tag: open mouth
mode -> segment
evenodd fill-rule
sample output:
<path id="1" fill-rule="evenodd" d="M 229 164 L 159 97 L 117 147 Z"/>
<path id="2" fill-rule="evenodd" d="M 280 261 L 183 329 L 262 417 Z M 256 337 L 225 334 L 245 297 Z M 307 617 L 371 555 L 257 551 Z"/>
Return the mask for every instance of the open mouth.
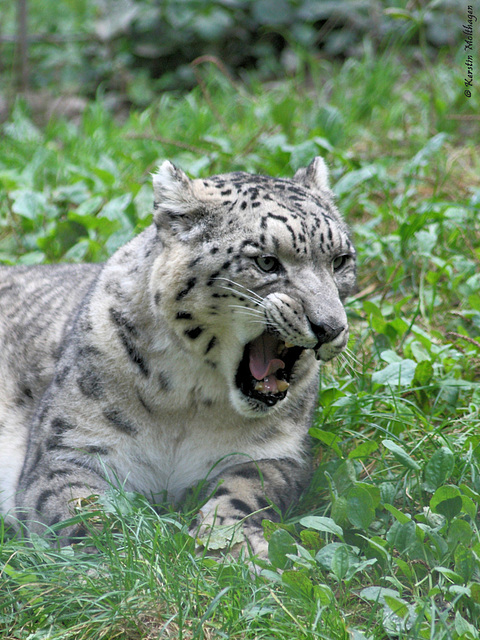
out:
<path id="1" fill-rule="evenodd" d="M 245 346 L 243 356 L 237 371 L 235 381 L 237 386 L 244 395 L 259 401 L 268 406 L 273 406 L 286 396 L 290 382 L 290 377 L 294 366 L 304 349 L 298 346 L 290 345 L 271 333 L 264 333 Z"/>

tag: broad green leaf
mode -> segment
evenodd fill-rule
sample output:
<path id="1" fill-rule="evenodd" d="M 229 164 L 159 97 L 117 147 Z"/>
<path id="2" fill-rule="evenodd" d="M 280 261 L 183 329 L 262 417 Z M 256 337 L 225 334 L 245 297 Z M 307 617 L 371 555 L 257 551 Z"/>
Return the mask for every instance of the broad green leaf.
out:
<path id="1" fill-rule="evenodd" d="M 359 445 L 348 454 L 348 458 L 351 459 L 365 458 L 370 456 L 373 452 L 377 450 L 379 446 L 377 442 L 372 440 L 373 441 L 365 441 Z"/>
<path id="2" fill-rule="evenodd" d="M 129 219 L 125 217 L 124 212 L 130 204 L 132 200 L 132 196 L 130 193 L 126 193 L 110 200 L 105 204 L 98 215 L 106 218 L 112 221 L 120 221 L 123 226 L 127 226 L 131 229 L 133 225 Z"/>
<path id="3" fill-rule="evenodd" d="M 394 559 L 396 564 L 402 572 L 407 578 L 409 580 L 414 582 L 415 580 L 415 576 L 414 572 L 409 563 L 398 557 Z"/>
<path id="4" fill-rule="evenodd" d="M 365 490 L 369 493 L 373 501 L 373 505 L 375 509 L 380 506 L 381 502 L 381 494 L 380 489 L 378 486 L 364 482 L 359 481 L 355 483 L 355 487 L 360 487 Z"/>
<path id="5" fill-rule="evenodd" d="M 421 468 L 419 464 L 398 444 L 390 440 L 386 439 L 382 443 L 387 449 L 391 451 L 394 456 L 401 464 L 407 468 L 418 472 Z"/>
<path id="6" fill-rule="evenodd" d="M 347 516 L 348 506 L 347 497 L 341 495 L 333 498 L 333 501 L 331 513 L 332 518 L 336 524 L 340 527 L 348 527 L 349 522 Z"/>
<path id="7" fill-rule="evenodd" d="M 409 614 L 409 610 L 407 605 L 404 601 L 397 598 L 389 595 L 384 595 L 385 603 L 392 611 L 396 615 L 402 618 L 404 618 Z"/>
<path id="8" fill-rule="evenodd" d="M 449 520 L 453 519 L 462 510 L 462 498 L 458 487 L 450 485 L 439 487 L 435 492 L 430 501 L 430 508 L 436 513 L 440 513 L 446 517 Z"/>
<path id="9" fill-rule="evenodd" d="M 463 577 L 459 574 L 452 570 L 446 567 L 438 566 L 433 569 L 441 574 L 451 582 L 455 584 L 463 584 Z"/>
<path id="10" fill-rule="evenodd" d="M 286 554 L 294 554 L 296 551 L 296 546 L 294 538 L 286 531 L 282 529 L 277 529 L 272 535 L 269 542 L 268 551 L 269 559 L 273 566 L 277 568 L 284 569 L 292 563 L 288 558 Z"/>
<path id="11" fill-rule="evenodd" d="M 334 599 L 334 595 L 331 589 L 328 585 L 320 584 L 322 585 L 314 585 L 314 597 L 322 606 L 326 606 L 330 604 Z"/>
<path id="12" fill-rule="evenodd" d="M 372 586 L 364 588 L 360 592 L 360 597 L 371 602 L 377 602 L 381 604 L 385 604 L 385 596 L 394 597 L 399 597 L 399 593 L 395 590 L 390 588 L 377 586 Z"/>
<path id="13" fill-rule="evenodd" d="M 198 540 L 203 546 L 211 550 L 215 550 L 224 549 L 232 545 L 243 542 L 245 540 L 241 527 L 229 525 L 216 525 L 202 536 Z"/>
<path id="14" fill-rule="evenodd" d="M 333 449 L 338 456 L 342 458 L 343 454 L 337 443 L 339 439 L 338 435 L 334 433 L 325 431 L 316 427 L 311 427 L 308 433 L 313 437 L 319 440 L 325 444 Z"/>
<path id="15" fill-rule="evenodd" d="M 403 360 L 404 359 L 395 352 L 396 351 L 390 350 L 385 350 L 381 352 L 380 357 L 383 361 L 387 362 L 387 364 L 400 364 Z"/>
<path id="16" fill-rule="evenodd" d="M 331 569 L 332 573 L 336 576 L 338 580 L 343 580 L 346 576 L 350 565 L 348 548 L 344 545 L 340 545 L 335 551 L 332 558 L 331 565 Z"/>
<path id="17" fill-rule="evenodd" d="M 402 524 L 405 524 L 410 522 L 411 521 L 411 517 L 407 514 L 405 514 L 392 505 L 390 504 L 384 504 L 384 508 L 388 511 L 394 516 L 396 520 Z"/>
<path id="18" fill-rule="evenodd" d="M 448 530 L 448 534 L 447 539 L 452 548 L 460 543 L 465 545 L 469 544 L 472 538 L 474 533 L 471 525 L 467 521 L 460 518 L 455 518 L 452 522 Z"/>
<path id="19" fill-rule="evenodd" d="M 455 630 L 459 637 L 466 640 L 475 640 L 479 638 L 479 632 L 478 628 L 474 626 L 470 623 L 464 618 L 462 616 L 459 611 L 456 611 L 454 625 L 455 623 Z"/>
<path id="20" fill-rule="evenodd" d="M 341 538 L 343 537 L 343 531 L 341 527 L 336 524 L 332 518 L 317 516 L 306 516 L 300 520 L 300 524 L 305 527 L 332 534 L 337 536 Z"/>
<path id="21" fill-rule="evenodd" d="M 100 196 L 95 196 L 83 201 L 75 210 L 74 213 L 78 216 L 92 216 L 97 213 L 100 209 L 103 203 L 103 198 Z"/>
<path id="22" fill-rule="evenodd" d="M 425 467 L 425 474 L 424 489 L 427 491 L 433 492 L 439 487 L 444 484 L 453 472 L 455 461 L 453 453 L 446 447 L 442 447 L 434 453 L 432 457 L 427 463 Z"/>
<path id="23" fill-rule="evenodd" d="M 455 566 L 455 571 L 460 574 L 466 583 L 471 579 L 477 565 L 480 569 L 480 564 L 473 552 L 462 544 L 459 544 L 455 550 L 454 554 Z"/>
<path id="24" fill-rule="evenodd" d="M 389 503 L 390 505 L 394 503 L 397 491 L 395 485 L 391 483 L 387 482 L 382 482 L 379 487 L 380 491 L 381 504 Z"/>
<path id="25" fill-rule="evenodd" d="M 473 601 L 477 604 L 480 604 L 480 583 L 476 582 L 475 582 L 470 585 L 471 597 Z"/>
<path id="26" fill-rule="evenodd" d="M 57 208 L 48 201 L 46 196 L 42 193 L 25 189 L 13 191 L 11 195 L 13 199 L 12 208 L 13 212 L 21 216 L 30 220 L 35 221 L 42 217 L 49 219 L 56 217 L 59 214 Z"/>
<path id="27" fill-rule="evenodd" d="M 352 564 L 358 562 L 358 558 L 356 552 L 358 552 L 357 548 L 346 544 L 337 542 L 333 542 L 326 545 L 321 549 L 317 553 L 315 557 L 316 561 L 324 568 L 331 571 L 332 560 L 335 553 L 338 548 L 343 547 L 347 549 L 350 555 L 350 560 Z"/>
<path id="28" fill-rule="evenodd" d="M 416 533 L 416 527 L 414 522 L 412 521 L 403 524 L 397 521 L 395 521 L 387 532 L 386 537 L 387 541 L 392 549 L 396 549 L 400 553 L 406 552 L 410 548 L 417 542 Z"/>
<path id="29" fill-rule="evenodd" d="M 372 497 L 368 490 L 367 490 L 357 485 L 348 491 L 347 498 L 347 515 L 348 519 L 353 526 L 362 530 L 366 530 L 373 520 L 375 516 L 375 510 Z"/>
<path id="30" fill-rule="evenodd" d="M 462 511 L 468 514 L 472 520 L 476 520 L 478 509 L 477 504 L 469 497 L 465 495 L 462 495 Z"/>
<path id="31" fill-rule="evenodd" d="M 428 360 L 423 360 L 417 364 L 414 375 L 413 384 L 417 385 L 422 387 L 427 385 L 431 380 L 433 376 L 433 367 L 432 363 Z"/>
<path id="32" fill-rule="evenodd" d="M 343 176 L 334 186 L 333 189 L 334 193 L 339 197 L 345 193 L 349 193 L 357 186 L 369 180 L 377 174 L 378 168 L 374 165 L 368 165 L 360 169 L 351 171 Z"/>
<path id="33" fill-rule="evenodd" d="M 282 575 L 282 582 L 287 585 L 291 588 L 305 595 L 310 596 L 313 590 L 313 585 L 311 581 L 306 574 L 301 571 L 293 570 L 285 570 Z"/>
<path id="34" fill-rule="evenodd" d="M 390 364 L 381 371 L 377 371 L 372 374 L 372 382 L 382 385 L 395 386 L 409 386 L 413 381 L 417 364 L 412 359 L 405 359 L 400 362 L 394 362 Z"/>

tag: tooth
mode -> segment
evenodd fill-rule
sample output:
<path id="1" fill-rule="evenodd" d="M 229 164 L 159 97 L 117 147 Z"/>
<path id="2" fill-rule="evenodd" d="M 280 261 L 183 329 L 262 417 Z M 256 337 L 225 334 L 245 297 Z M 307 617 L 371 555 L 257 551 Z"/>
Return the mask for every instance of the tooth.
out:
<path id="1" fill-rule="evenodd" d="M 289 387 L 289 383 L 284 380 L 278 379 L 277 380 L 277 387 L 280 392 L 287 391 L 285 390 Z"/>
<path id="2" fill-rule="evenodd" d="M 287 348 L 291 348 L 295 346 L 294 344 L 289 342 L 285 342 L 285 347 Z"/>
<path id="3" fill-rule="evenodd" d="M 264 392 L 265 388 L 264 382 L 262 381 L 258 381 L 255 385 L 254 389 L 256 390 L 254 391 Z"/>

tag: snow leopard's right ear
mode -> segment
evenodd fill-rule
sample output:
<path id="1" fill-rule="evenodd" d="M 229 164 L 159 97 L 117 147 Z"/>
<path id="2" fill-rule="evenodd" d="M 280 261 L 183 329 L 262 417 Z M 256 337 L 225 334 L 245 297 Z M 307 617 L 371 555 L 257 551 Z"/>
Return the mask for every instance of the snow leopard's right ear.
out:
<path id="1" fill-rule="evenodd" d="M 329 172 L 326 164 L 322 157 L 318 156 L 317 155 L 307 167 L 298 169 L 294 176 L 294 180 L 300 183 L 304 186 L 310 189 L 322 192 L 330 192 L 329 177 Z"/>
<path id="2" fill-rule="evenodd" d="M 154 222 L 158 228 L 181 235 L 188 234 L 201 219 L 205 209 L 204 203 L 200 201 L 194 193 L 193 182 L 185 173 L 166 159 L 159 167 L 157 173 L 153 174 L 154 206 Z"/>

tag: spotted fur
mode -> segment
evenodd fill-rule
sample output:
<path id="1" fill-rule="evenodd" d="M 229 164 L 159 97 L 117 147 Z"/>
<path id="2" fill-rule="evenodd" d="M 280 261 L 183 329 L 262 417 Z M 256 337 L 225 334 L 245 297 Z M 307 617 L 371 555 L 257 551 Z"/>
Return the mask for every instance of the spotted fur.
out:
<path id="1" fill-rule="evenodd" d="M 192 180 L 167 161 L 154 177 L 154 223 L 117 252 L 103 265 L 65 265 L 26 267 L 0 267 L 0 498 L 1 510 L 24 523 L 27 530 L 43 533 L 69 517 L 72 500 L 103 492 L 111 482 L 142 493 L 155 502 L 165 495 L 177 503 L 191 485 L 208 476 L 211 496 L 201 511 L 202 533 L 215 522 L 230 525 L 241 521 L 253 552 L 266 554 L 260 525 L 263 517 L 274 518 L 298 497 L 309 473 L 306 438 L 316 404 L 319 360 L 329 360 L 344 348 L 349 334 L 342 300 L 354 290 L 355 253 L 346 227 L 334 205 L 323 160 L 316 158 L 307 168 L 299 170 L 292 180 L 238 173 L 215 176 L 205 180 Z M 63 542 L 75 539 L 80 531 L 66 527 Z"/>

